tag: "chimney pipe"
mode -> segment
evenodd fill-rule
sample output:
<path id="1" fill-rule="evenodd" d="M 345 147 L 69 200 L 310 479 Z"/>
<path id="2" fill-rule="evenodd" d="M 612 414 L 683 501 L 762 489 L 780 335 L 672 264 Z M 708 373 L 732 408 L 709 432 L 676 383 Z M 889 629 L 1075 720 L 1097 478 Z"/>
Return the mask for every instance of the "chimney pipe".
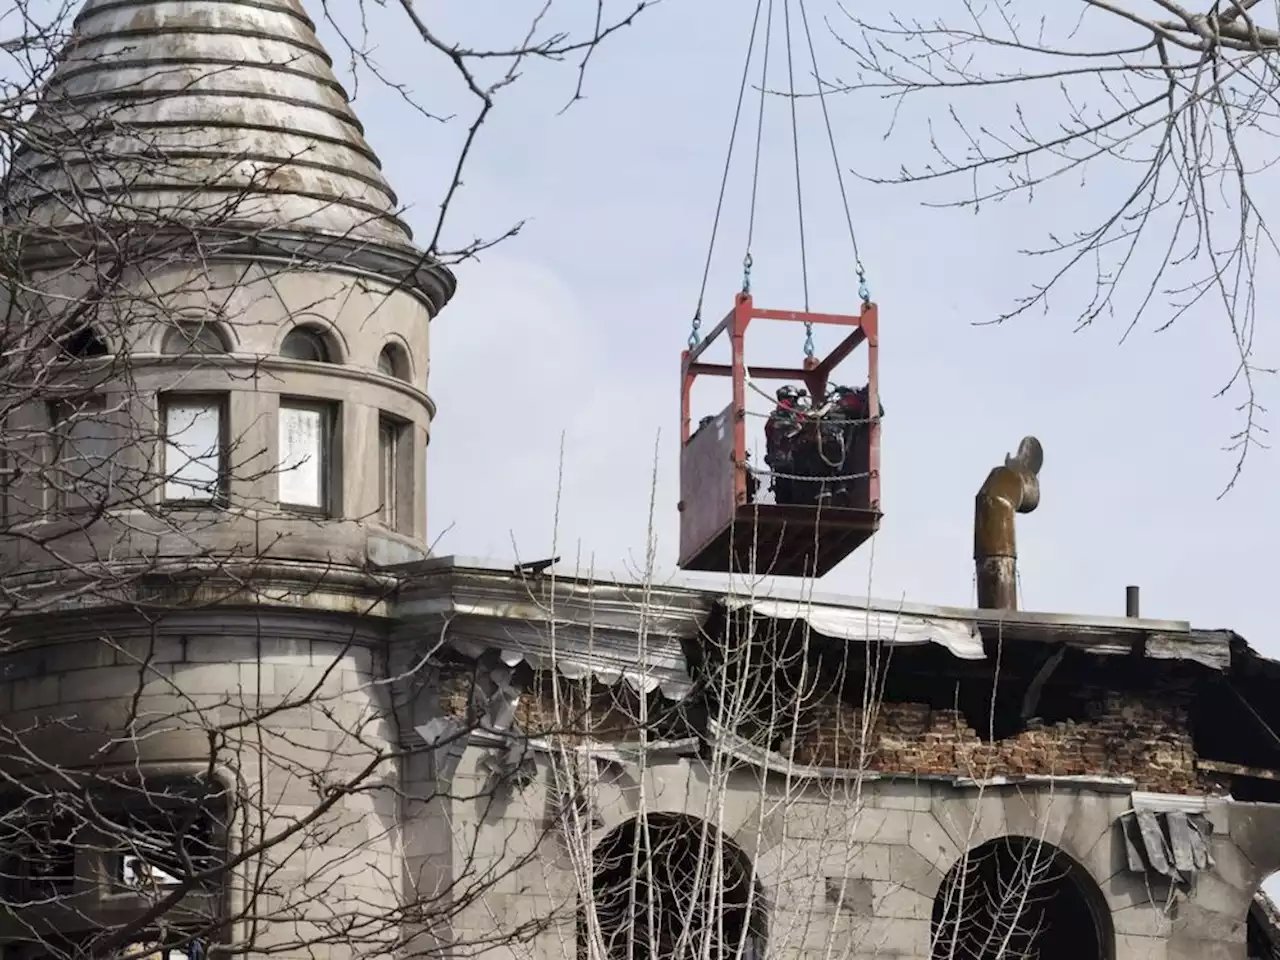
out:
<path id="1" fill-rule="evenodd" d="M 1043 452 L 1040 442 L 1032 435 L 1022 440 L 1015 455 L 1006 457 L 1005 464 L 990 473 L 975 498 L 974 544 L 979 608 L 1017 610 L 1015 514 L 1032 512 L 1038 505 L 1040 498 L 1038 475 L 1043 463 Z"/>
<path id="2" fill-rule="evenodd" d="M 1126 587 L 1126 617 L 1131 618 L 1140 618 L 1139 587 L 1135 585 L 1130 585 Z"/>

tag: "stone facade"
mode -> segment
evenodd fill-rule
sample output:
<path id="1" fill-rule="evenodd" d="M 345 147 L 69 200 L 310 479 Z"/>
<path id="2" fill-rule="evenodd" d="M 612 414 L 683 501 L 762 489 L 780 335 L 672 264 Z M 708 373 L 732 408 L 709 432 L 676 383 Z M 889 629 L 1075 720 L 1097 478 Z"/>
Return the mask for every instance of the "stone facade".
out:
<path id="1" fill-rule="evenodd" d="M 663 811 L 714 817 L 717 826 L 750 856 L 761 882 L 769 915 L 769 956 L 812 957 L 834 950 L 853 958 L 929 958 L 935 904 L 946 873 L 969 852 L 1005 835 L 1036 838 L 1065 854 L 1086 871 L 1105 907 L 1106 937 L 1117 960 L 1244 959 L 1245 919 L 1261 876 L 1280 861 L 1256 862 L 1251 845 L 1262 821 L 1280 826 L 1278 811 L 1216 801 L 1210 805 L 1214 873 L 1201 876 L 1194 890 L 1176 892 L 1168 885 L 1128 871 L 1117 822 L 1131 812 L 1128 787 L 1065 784 L 960 786 L 940 780 L 869 777 L 816 784 L 744 769 L 726 773 L 694 758 L 651 756 L 641 765 L 601 760 L 598 807 L 603 817 L 585 841 L 547 822 L 552 796 L 562 777 L 551 758 L 540 759 L 537 778 L 491 819 L 477 803 L 456 802 L 450 815 L 458 858 L 473 846 L 521 865 L 496 883 L 491 894 L 456 922 L 462 940 L 493 937 L 495 921 L 504 930 L 538 917 L 549 920 L 548 929 L 536 933 L 535 955 L 561 955 L 576 935 L 576 896 L 586 851 L 631 817 Z M 463 794 L 483 793 L 482 750 L 474 750 L 460 765 L 454 789 Z M 488 956 L 516 956 L 520 951 L 498 947 Z M 1280 845 L 1269 843 L 1265 857 L 1280 855 Z"/>
<path id="2" fill-rule="evenodd" d="M 931 958 L 949 878 L 1013 838 L 1031 841 L 1067 871 L 1096 925 L 1096 943 L 1057 925 L 1058 957 L 1245 960 L 1257 887 L 1280 863 L 1280 844 L 1268 833 L 1280 824 L 1280 806 L 1231 800 L 1230 785 L 1206 770 L 1191 715 L 1205 693 L 1186 681 L 1189 669 L 1154 660 L 1149 670 L 1179 678 L 1071 690 L 1084 705 L 1080 717 L 1027 720 L 1002 739 L 981 738 L 961 712 L 918 702 L 884 702 L 867 711 L 830 693 L 796 707 L 794 741 L 707 727 L 696 682 L 685 701 L 658 693 L 663 636 L 705 645 L 708 608 L 698 594 L 667 587 L 652 599 L 644 648 L 654 673 L 617 671 L 613 585 L 562 584 L 534 586 L 512 579 L 512 594 L 526 598 L 518 618 L 496 599 L 501 574 L 445 564 L 402 593 L 398 643 L 436 635 L 431 625 L 456 610 L 448 631 L 462 657 L 443 670 L 427 702 L 419 695 L 406 728 L 427 731 L 430 717 L 470 717 L 484 730 L 447 748 L 450 799 L 425 817 L 450 838 L 448 855 L 433 858 L 458 877 L 474 873 L 473 851 L 510 866 L 484 898 L 453 919 L 453 933 L 464 941 L 516 930 L 534 943 L 533 956 L 563 955 L 580 937 L 583 881 L 601 867 L 594 857 L 617 832 L 642 819 L 671 815 L 710 825 L 752 862 L 768 919 L 767 956 L 814 957 L 836 950 L 853 957 Z M 1198 824 L 1208 861 L 1187 862 L 1182 873 L 1161 874 L 1146 860 L 1133 826 L 1140 813 Z M 1170 642 L 1170 624 L 1109 624 L 1092 640 L 1082 624 L 1076 642 L 1111 652 L 1149 634 Z M 1022 625 L 1001 624 L 1006 669 L 1015 659 L 1016 647 L 1048 629 L 1059 643 L 1065 628 L 1038 614 Z M 1232 641 L 1188 633 L 1186 641 L 1198 659 L 1213 663 Z M 488 957 L 524 955 L 529 948 L 494 944 Z M 510 712 L 477 713 L 477 703 L 510 702 Z M 494 774 L 505 767 L 513 776 L 499 787 Z M 864 740 L 862 717 L 874 716 Z"/>

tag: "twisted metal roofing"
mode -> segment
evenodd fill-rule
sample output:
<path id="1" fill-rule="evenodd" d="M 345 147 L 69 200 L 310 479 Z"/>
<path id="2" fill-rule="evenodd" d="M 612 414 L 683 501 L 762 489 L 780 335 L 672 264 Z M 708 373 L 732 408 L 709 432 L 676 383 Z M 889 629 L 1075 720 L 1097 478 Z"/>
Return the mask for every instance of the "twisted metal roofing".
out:
<path id="1" fill-rule="evenodd" d="M 299 0 L 89 0 L 75 20 L 75 31 L 43 97 L 34 128 L 39 138 L 16 156 L 6 197 L 10 216 L 54 228 L 101 220 L 175 221 L 182 225 L 212 224 L 240 230 L 276 230 L 343 237 L 362 244 L 410 248 L 411 232 L 396 214 L 397 201 Z"/>

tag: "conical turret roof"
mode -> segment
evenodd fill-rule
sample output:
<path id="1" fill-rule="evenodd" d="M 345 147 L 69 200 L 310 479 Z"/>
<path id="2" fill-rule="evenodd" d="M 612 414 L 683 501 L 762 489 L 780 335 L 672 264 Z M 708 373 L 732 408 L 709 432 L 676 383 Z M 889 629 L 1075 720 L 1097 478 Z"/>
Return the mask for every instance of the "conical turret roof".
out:
<path id="1" fill-rule="evenodd" d="M 75 29 L 43 97 L 33 128 L 35 137 L 14 159 L 7 196 L 10 217 L 58 229 L 91 220 L 171 220 L 183 226 L 213 224 L 236 229 L 343 237 L 369 246 L 411 248 L 411 231 L 397 216 L 397 200 L 299 0 L 89 0 L 75 20 Z"/>

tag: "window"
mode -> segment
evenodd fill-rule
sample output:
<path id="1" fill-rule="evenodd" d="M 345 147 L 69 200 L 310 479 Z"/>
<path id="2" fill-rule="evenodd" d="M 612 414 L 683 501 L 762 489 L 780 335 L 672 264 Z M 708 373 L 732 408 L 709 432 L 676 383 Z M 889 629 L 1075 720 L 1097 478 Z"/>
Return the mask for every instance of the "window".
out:
<path id="1" fill-rule="evenodd" d="M 213 818 L 205 811 L 184 805 L 165 810 L 151 810 L 143 814 L 130 814 L 121 818 L 118 826 L 110 832 L 119 847 L 113 859 L 113 881 L 134 891 L 153 892 L 186 883 L 192 876 L 216 870 L 221 861 L 217 850 Z M 209 880 L 216 883 L 222 878 L 212 875 Z"/>
<path id="2" fill-rule="evenodd" d="M 163 455 L 164 499 L 170 501 L 197 501 L 208 502 L 220 499 L 225 489 L 225 398 L 221 396 L 179 396 L 169 395 L 162 398 L 162 408 L 164 439 Z"/>
<path id="3" fill-rule="evenodd" d="M 9 896 L 21 902 L 29 902 L 69 895 L 73 892 L 76 874 L 76 835 L 72 824 L 64 822 L 54 823 L 39 820 L 5 825 L 0 843 L 5 854 L 4 885 Z"/>
<path id="4" fill-rule="evenodd" d="M 332 405 L 310 401 L 281 399 L 278 436 L 279 452 L 279 500 L 282 505 L 317 512 L 328 512 L 331 508 L 333 426 L 336 421 L 336 410 Z"/>
<path id="5" fill-rule="evenodd" d="M 143 941 L 132 943 L 122 951 L 122 956 L 135 957 L 143 957 L 147 960 L 205 960 L 208 954 L 208 948 L 202 940 L 194 937 L 181 946 L 165 946 L 161 941 Z"/>
<path id="6" fill-rule="evenodd" d="M 380 373 L 403 380 L 410 380 L 408 357 L 404 349 L 397 344 L 389 343 L 380 352 L 377 366 Z"/>
<path id="7" fill-rule="evenodd" d="M 295 327 L 285 337 L 281 346 L 281 356 L 289 359 L 313 362 L 332 363 L 333 355 L 325 335 L 318 330 L 308 327 Z"/>
<path id="8" fill-rule="evenodd" d="M 408 456 L 410 444 L 408 423 L 383 414 L 379 421 L 379 487 L 381 496 L 379 520 L 386 528 L 405 533 L 404 527 L 411 523 L 412 505 L 411 492 L 413 479 L 406 473 L 413 466 Z"/>
<path id="9" fill-rule="evenodd" d="M 61 509 L 86 509 L 105 505 L 112 491 L 114 481 L 113 446 L 104 398 L 96 396 L 54 402 L 50 408 L 51 429 L 48 480 L 53 492 L 55 507 Z"/>
<path id="10" fill-rule="evenodd" d="M 1059 849 L 1034 837 L 1004 836 L 987 842 L 963 854 L 947 873 L 935 897 L 932 914 L 932 955 L 935 960 L 981 960 L 992 955 L 992 931 L 998 931 L 1001 957 L 1034 957 L 1044 960 L 1104 960 L 1115 955 L 1115 938 L 1110 912 L 1103 895 L 1088 871 Z"/>
<path id="11" fill-rule="evenodd" d="M 7 524 L 14 519 L 15 513 L 11 499 L 15 495 L 13 488 L 17 475 L 15 451 L 0 448 L 0 523 Z"/>
<path id="12" fill-rule="evenodd" d="M 184 321 L 179 323 L 165 334 L 161 352 L 168 355 L 207 355 L 225 353 L 227 349 L 226 342 L 217 327 L 211 324 L 193 321 Z"/>
<path id="13" fill-rule="evenodd" d="M 606 836 L 595 849 L 592 891 L 596 914 L 596 929 L 606 960 L 658 960 L 703 957 L 713 960 L 749 960 L 765 955 L 768 927 L 763 891 L 747 853 L 704 821 L 670 813 L 652 813 L 623 823 Z M 598 953 L 587 948 L 592 933 L 583 911 L 579 915 L 578 958 Z"/>
<path id="14" fill-rule="evenodd" d="M 85 359 L 107 355 L 109 351 L 107 345 L 96 332 L 89 325 L 67 329 L 58 340 L 58 347 L 64 359 Z"/>

